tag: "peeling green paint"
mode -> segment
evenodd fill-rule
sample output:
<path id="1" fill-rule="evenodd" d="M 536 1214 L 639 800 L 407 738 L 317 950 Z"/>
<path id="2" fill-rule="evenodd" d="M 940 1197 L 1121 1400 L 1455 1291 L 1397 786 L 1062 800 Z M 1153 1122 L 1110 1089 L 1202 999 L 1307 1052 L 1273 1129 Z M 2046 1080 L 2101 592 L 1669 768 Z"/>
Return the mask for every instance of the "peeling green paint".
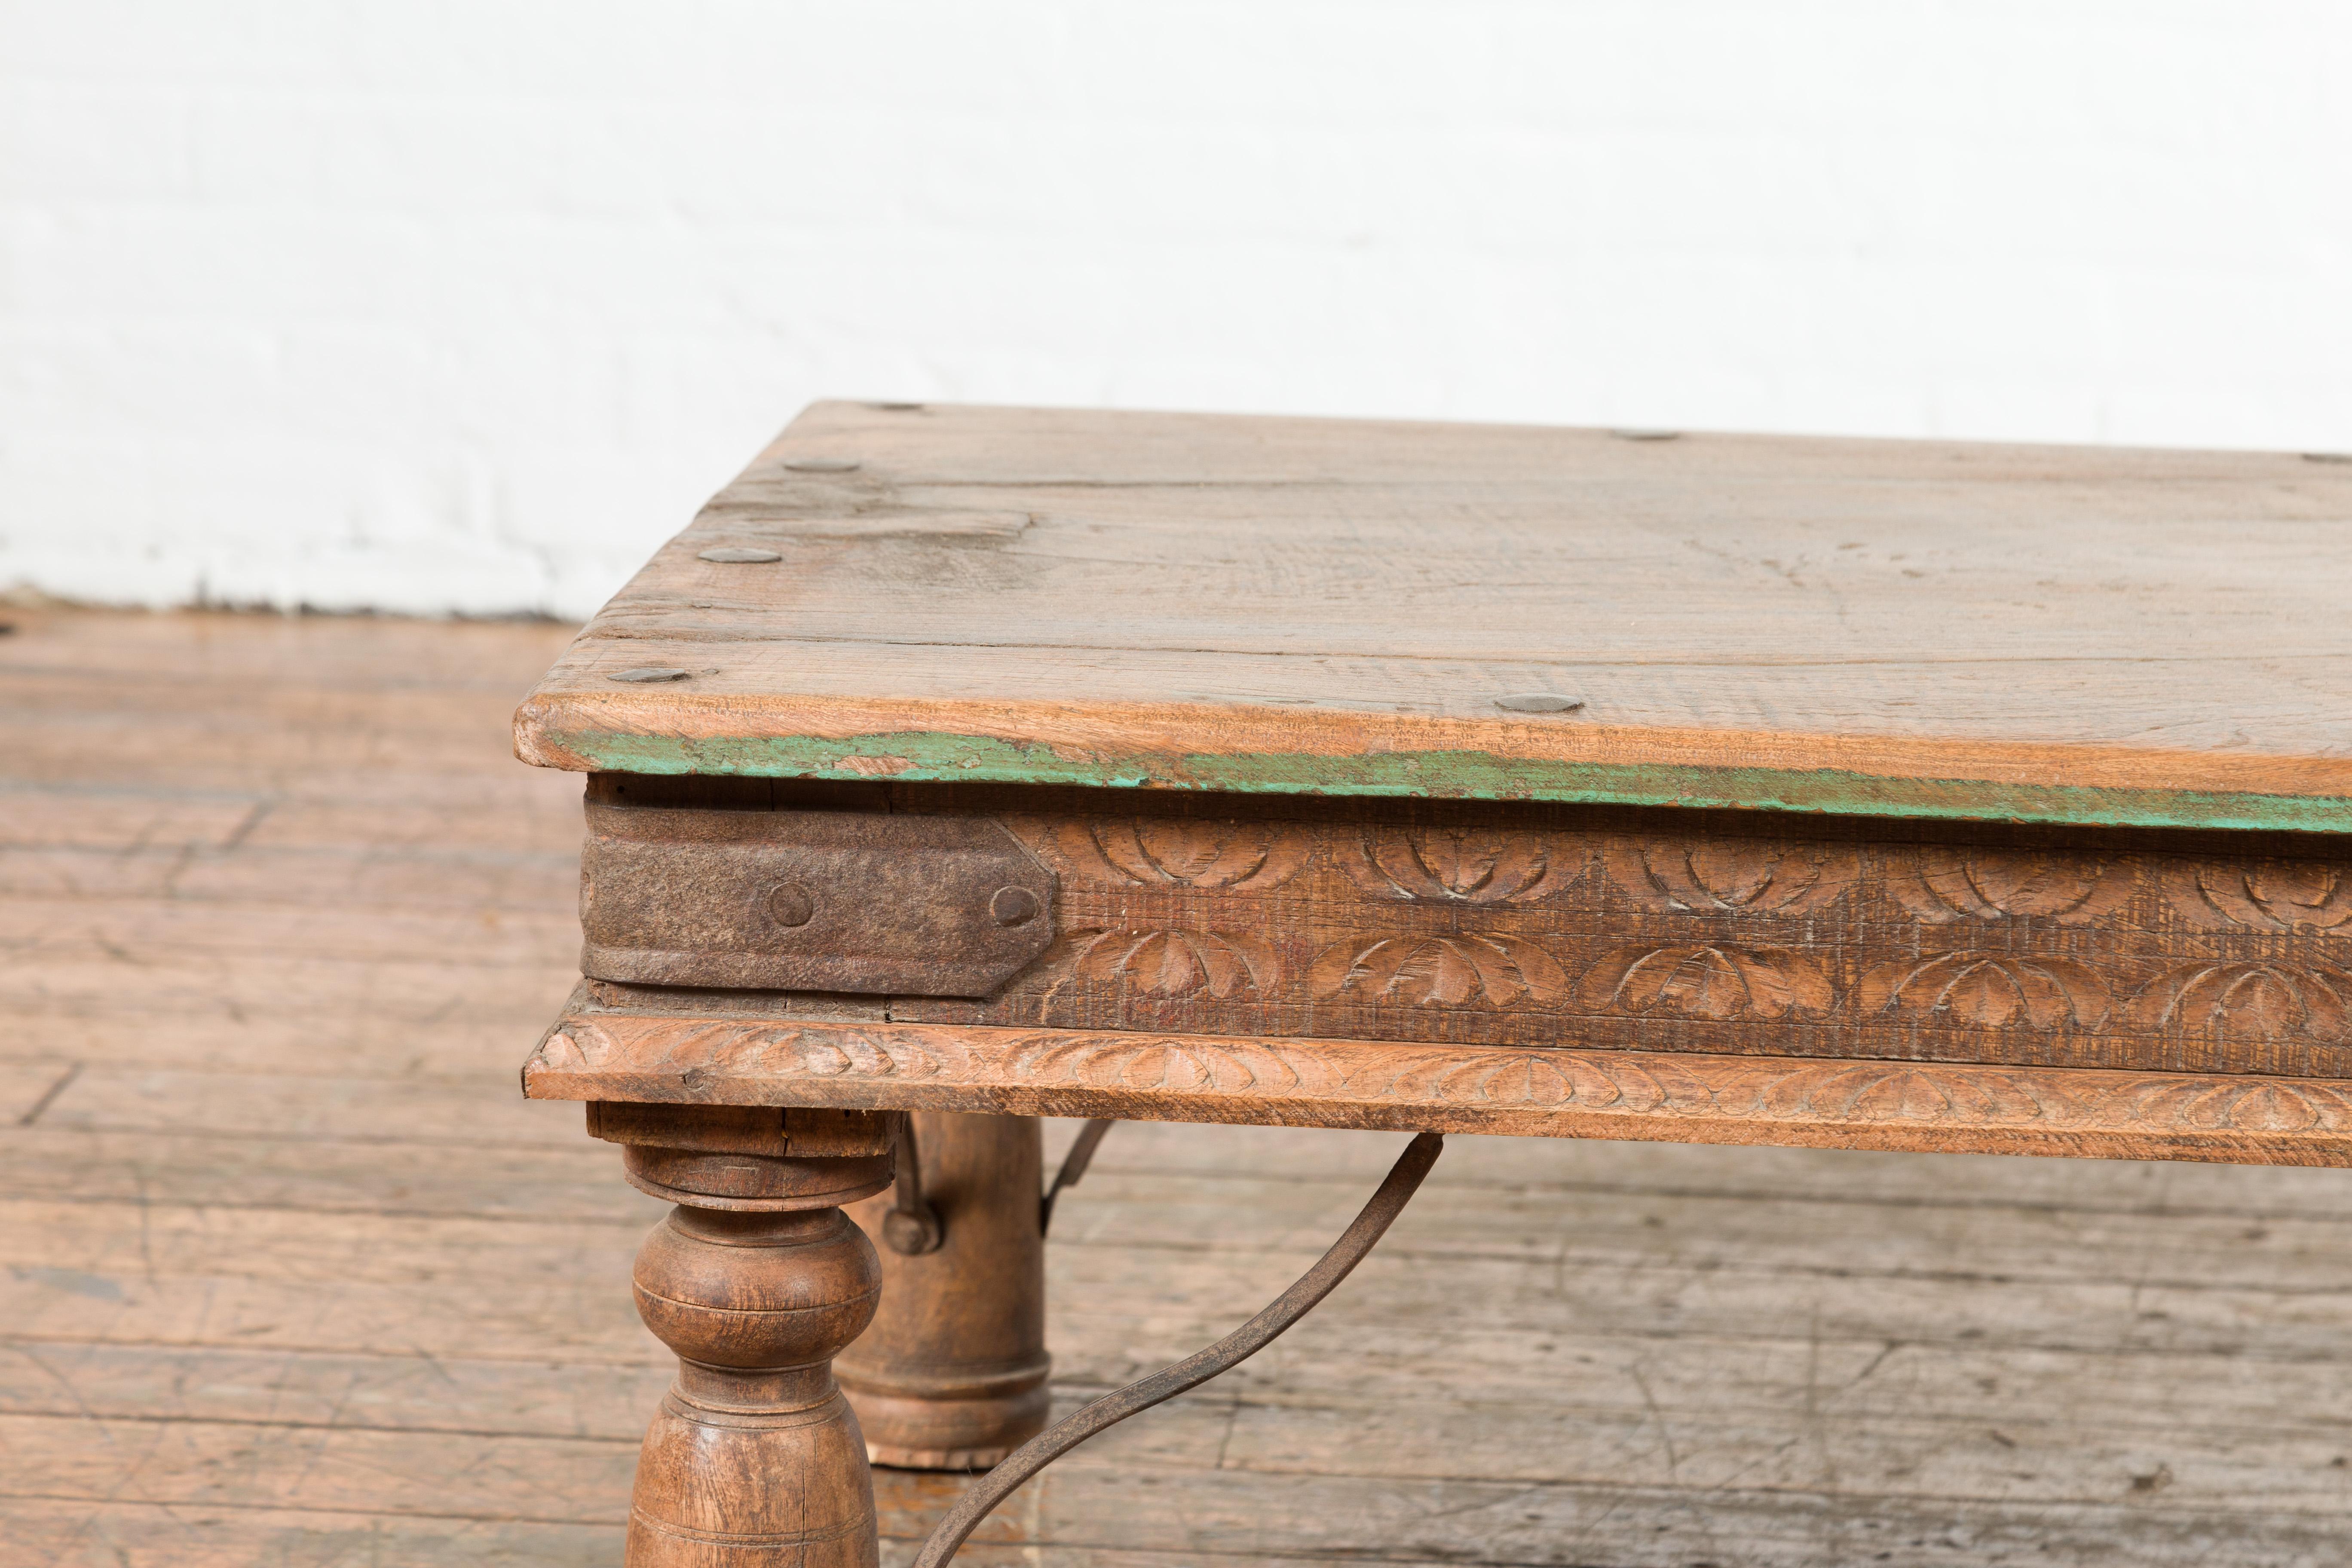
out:
<path id="1" fill-rule="evenodd" d="M 1181 788 L 1220 792 L 1505 800 L 1776 811 L 1924 819 L 2000 820 L 2074 825 L 2352 833 L 2352 797 L 2024 784 L 1970 779 L 1887 778 L 1844 771 L 1623 764 L 1507 758 L 1476 750 L 1340 755 L 1300 753 L 1149 755 L 1082 753 L 980 736 L 925 731 L 887 732 L 829 739 L 807 737 L 705 738 L 557 730 L 545 737 L 593 770 L 644 773 Z"/>

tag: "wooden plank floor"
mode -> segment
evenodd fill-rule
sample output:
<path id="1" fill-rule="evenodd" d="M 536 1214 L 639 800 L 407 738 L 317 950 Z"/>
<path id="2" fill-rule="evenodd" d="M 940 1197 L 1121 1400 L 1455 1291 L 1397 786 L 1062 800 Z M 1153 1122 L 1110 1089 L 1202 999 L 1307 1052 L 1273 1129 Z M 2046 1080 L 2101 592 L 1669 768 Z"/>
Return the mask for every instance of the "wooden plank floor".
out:
<path id="1" fill-rule="evenodd" d="M 656 1210 L 580 1131 L 577 1108 L 522 1103 L 515 1068 L 572 982 L 578 783 L 508 759 L 507 712 L 566 637 L 550 626 L 17 611 L 0 653 L 0 1563 L 97 1565 L 615 1564 L 634 1445 L 667 1372 L 628 1304 L 626 1262 Z M 2352 1561 L 2352 1173 L 1456 1139 L 1391 1240 L 1316 1316 L 1247 1368 L 1073 1455 L 1015 1501 L 965 1561 L 1060 1568 L 1361 1561 L 1666 1568 L 1976 1563 L 2328 1565 Z M 1053 1340 L 1066 1403 L 1190 1352 L 1251 1312 L 1311 1259 L 1366 1194 L 1399 1141 L 1387 1135 L 1122 1126 L 1061 1212 L 1052 1247 Z M 900 1563 L 957 1483 L 885 1474 L 886 1557 Z"/>

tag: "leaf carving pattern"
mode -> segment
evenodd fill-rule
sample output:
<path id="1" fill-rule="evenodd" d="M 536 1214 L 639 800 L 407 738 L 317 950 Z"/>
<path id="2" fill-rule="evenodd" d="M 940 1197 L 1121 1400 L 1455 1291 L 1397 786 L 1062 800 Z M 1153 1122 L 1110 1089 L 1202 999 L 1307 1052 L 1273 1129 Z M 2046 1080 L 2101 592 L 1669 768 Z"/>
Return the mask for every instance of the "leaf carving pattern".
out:
<path id="1" fill-rule="evenodd" d="M 1855 885 L 1861 873 L 1858 854 L 1841 846 L 1744 839 L 1693 839 L 1613 846 L 1605 858 L 1612 881 L 1644 908 L 1681 911 L 1802 914 L 1826 907 Z"/>
<path id="2" fill-rule="evenodd" d="M 560 1021 L 526 1069 L 526 1081 L 569 1098 L 620 1098 L 657 1082 L 716 1102 L 789 1079 L 814 1103 L 866 1104 L 871 1086 L 912 1079 L 988 1090 L 1035 1088 L 1248 1100 L 1394 1106 L 1411 1113 L 1453 1106 L 1783 1125 L 1912 1127 L 1936 1133 L 1994 1127 L 2095 1136 L 2107 1133 L 2352 1134 L 2352 1095 L 2323 1080 L 2268 1077 L 1860 1060 L 1829 1062 L 1517 1047 L 1499 1049 L 1117 1032 L 990 1030 L 970 1042 L 923 1026 L 825 1025 L 574 1011 Z M 1060 1101 L 1055 1114 L 1118 1113 L 1119 1101 Z"/>
<path id="3" fill-rule="evenodd" d="M 1339 859 L 1351 879 L 1367 892 L 1377 898 L 1490 904 L 1526 902 L 1548 896 L 1573 879 L 1583 867 L 1560 865 L 1554 858 L 1570 841 L 1527 832 L 1415 827 L 1368 829 Z"/>
<path id="4" fill-rule="evenodd" d="M 1029 1037 L 1013 1060 L 1013 1076 L 1022 1081 L 1077 1083 L 1096 1088 L 1130 1091 L 1224 1094 L 1294 1090 L 1301 1085 L 1301 1075 L 1283 1052 L 1247 1040 L 1216 1041 L 1192 1037 L 1110 1037 L 1078 1035 Z"/>
<path id="5" fill-rule="evenodd" d="M 2182 859 L 2167 863 L 2158 879 L 2168 903 L 2176 913 L 2206 929 L 2244 928 L 2278 933 L 2352 931 L 2352 865 L 2289 860 L 2220 861 Z"/>
<path id="6" fill-rule="evenodd" d="M 2130 864 L 2026 850 L 1930 847 L 1889 866 L 1888 889 L 1911 911 L 1932 923 L 2038 917 L 2070 924 L 2089 923 L 2111 912 L 2128 900 L 2134 885 Z"/>
<path id="7" fill-rule="evenodd" d="M 1144 817 L 1130 819 L 1095 819 L 1058 824 L 1052 840 L 1068 862 L 1093 880 L 1117 886 L 1154 886 L 1247 892 L 1267 892 L 1292 879 L 1306 865 L 1314 845 L 1310 833 L 1299 826 L 1275 822 Z"/>
<path id="8" fill-rule="evenodd" d="M 2150 1031 L 2209 1032 L 2226 1037 L 2270 1041 L 2305 1037 L 2335 1044 L 2352 1037 L 2352 975 L 2261 963 L 2217 963 L 2179 967 L 2159 978 L 2132 1000 L 2131 1021 Z"/>
<path id="9" fill-rule="evenodd" d="M 1069 975 L 1122 983 L 1149 993 L 1173 997 L 1203 991 L 1213 997 L 1224 998 L 1246 991 L 1271 991 L 1281 980 L 1281 962 L 1272 944 L 1263 938 L 1244 933 L 1181 930 L 1118 930 L 1069 933 L 1073 945 L 1066 963 Z"/>
<path id="10" fill-rule="evenodd" d="M 1586 976 L 1580 994 L 1586 1006 L 1638 1014 L 1666 1013 L 1718 1021 L 1745 1017 L 1769 1018 L 1825 1013 L 1832 1002 L 1832 985 L 1815 960 L 1797 952 L 1697 944 L 1619 949 Z"/>
<path id="11" fill-rule="evenodd" d="M 2099 975 L 2074 960 L 1954 952 L 1916 959 L 1898 959 L 1876 965 L 1864 973 L 1859 993 L 1864 1012 L 1894 1011 L 1925 1014 L 1937 1022 L 1991 1029 L 2022 1022 L 2045 1030 L 2066 1025 L 2095 1029 L 2111 1012 L 2113 999 Z"/>
<path id="12" fill-rule="evenodd" d="M 1932 1121 L 2014 1123 L 2060 1116 L 2074 1109 L 2049 1081 L 1996 1069 L 1962 1072 L 1914 1063 L 1859 1062 L 1849 1066 L 1801 1069 L 1771 1086 L 1764 1099 L 1776 1116 L 1816 1118 L 1843 1122 Z"/>
<path id="13" fill-rule="evenodd" d="M 1611 1109 L 1639 1112 L 1666 1110 L 1704 1112 L 1714 1105 L 1708 1085 L 1676 1063 L 1657 1058 L 1607 1058 L 1549 1047 L 1522 1047 L 1504 1050 L 1382 1053 L 1349 1069 L 1339 1087 L 1369 1097 L 1411 1101 L 1519 1107 Z"/>
<path id="14" fill-rule="evenodd" d="M 1366 942 L 1360 938 L 1334 944 L 1319 954 L 1308 972 L 1308 987 L 1317 996 L 1333 997 L 1350 993 L 1365 994 L 1370 1001 L 1453 1006 L 1475 1004 L 1506 1008 L 1525 1000 L 1550 1004 L 1567 994 L 1569 980 L 1558 960 L 1531 942 L 1511 935 L 1456 933 L 1444 936 L 1390 936 Z"/>

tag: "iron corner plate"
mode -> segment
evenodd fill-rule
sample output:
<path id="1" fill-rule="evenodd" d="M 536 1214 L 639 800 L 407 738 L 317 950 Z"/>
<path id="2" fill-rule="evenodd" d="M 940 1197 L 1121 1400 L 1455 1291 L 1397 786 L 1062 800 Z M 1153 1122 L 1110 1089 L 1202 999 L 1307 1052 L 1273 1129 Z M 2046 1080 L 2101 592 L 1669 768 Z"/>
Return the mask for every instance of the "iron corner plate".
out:
<path id="1" fill-rule="evenodd" d="M 583 973 L 594 979 L 645 984 L 952 997 L 986 997 L 1044 953 L 1053 942 L 1055 878 L 1003 825 L 989 817 L 802 810 L 729 810 L 591 805 L 582 867 Z"/>

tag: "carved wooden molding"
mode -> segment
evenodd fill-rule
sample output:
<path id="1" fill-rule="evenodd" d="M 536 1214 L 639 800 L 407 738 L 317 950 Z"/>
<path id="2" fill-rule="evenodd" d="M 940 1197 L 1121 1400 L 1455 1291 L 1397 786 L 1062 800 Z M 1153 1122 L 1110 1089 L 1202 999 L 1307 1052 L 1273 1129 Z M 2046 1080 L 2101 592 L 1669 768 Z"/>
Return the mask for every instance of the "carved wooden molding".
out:
<path id="1" fill-rule="evenodd" d="M 1511 1047 L 1464 1047 L 1382 1042 L 677 1016 L 600 1009 L 581 994 L 524 1068 L 525 1092 L 538 1099 L 968 1110 L 1654 1140 L 2337 1165 L 2352 1163 L 2352 1084 L 2248 1076 Z"/>
<path id="2" fill-rule="evenodd" d="M 1323 819 L 1011 814 L 1003 820 L 1057 877 L 1060 931 L 1045 956 L 986 1002 L 894 999 L 892 1017 L 943 1024 L 1777 1055 L 2352 1078 L 2352 860 L 2130 847 L 2054 848 L 2004 842 L 1894 842 L 1765 827 L 1694 812 L 1637 830 L 1586 826 L 1590 814 L 1496 809 L 1428 825 Z"/>

